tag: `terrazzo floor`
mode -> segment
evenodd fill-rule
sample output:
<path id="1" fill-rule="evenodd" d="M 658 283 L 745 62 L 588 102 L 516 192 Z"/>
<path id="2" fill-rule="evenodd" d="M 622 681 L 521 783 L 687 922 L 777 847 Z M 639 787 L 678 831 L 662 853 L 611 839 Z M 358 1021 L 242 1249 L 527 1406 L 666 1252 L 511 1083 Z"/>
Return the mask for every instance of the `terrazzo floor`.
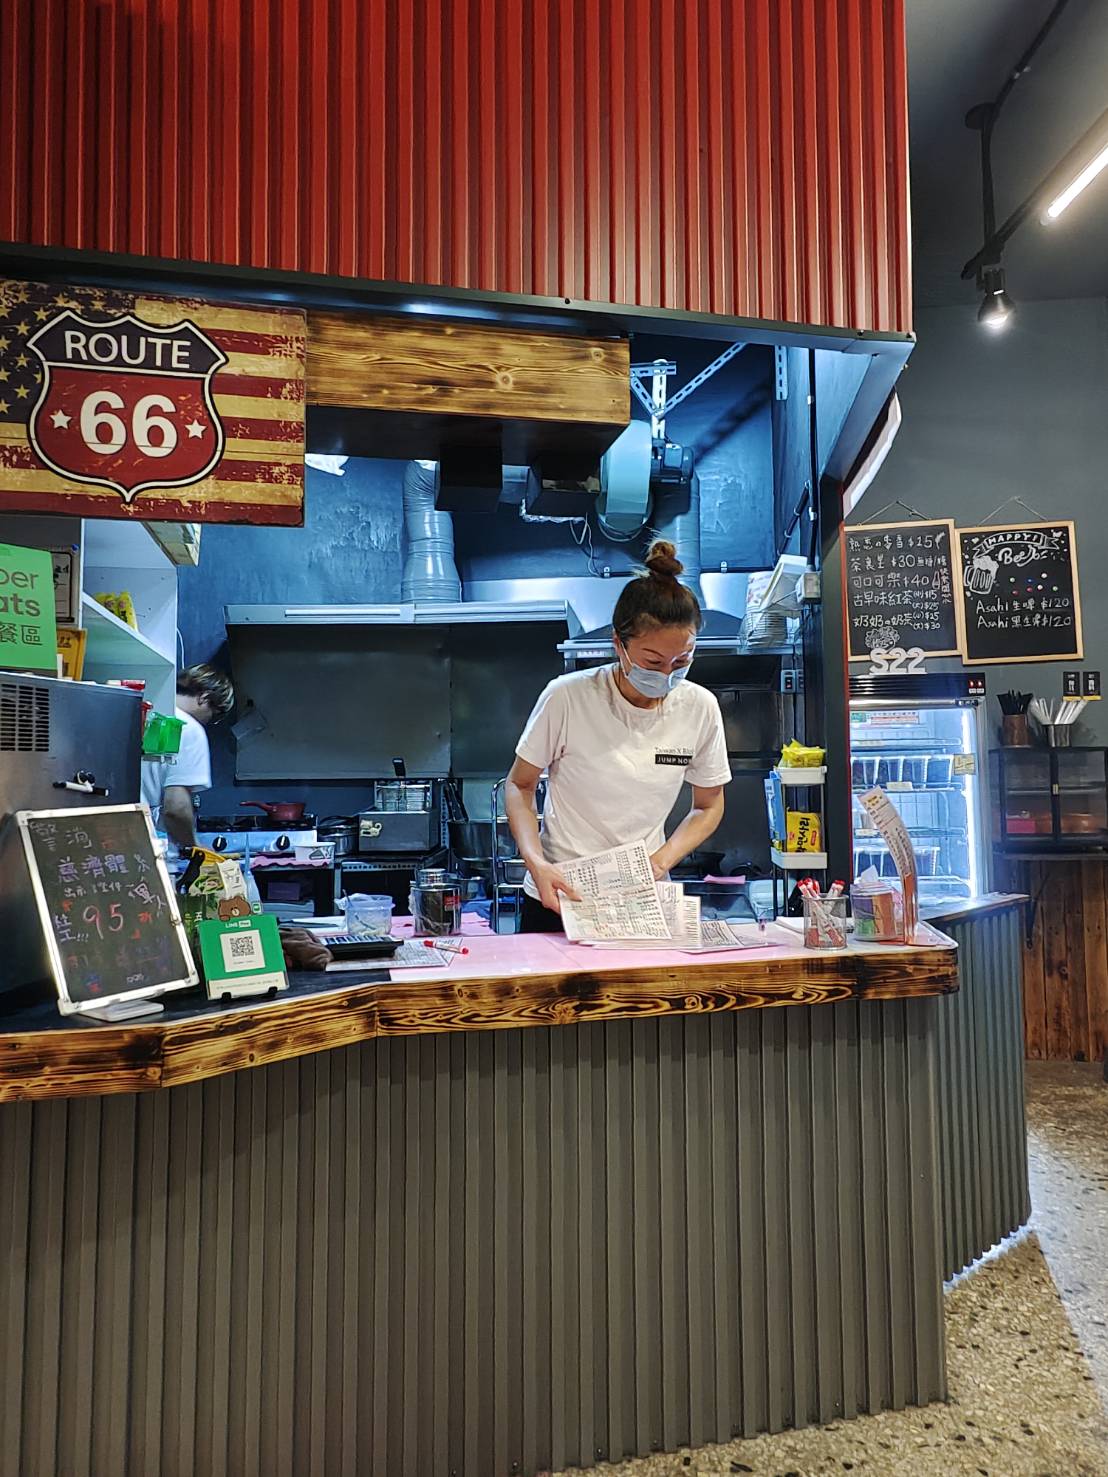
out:
<path id="1" fill-rule="evenodd" d="M 1026 1076 L 1033 1218 L 1029 1228 L 1000 1247 L 946 1290 L 946 1311 L 950 1402 L 920 1409 L 883 1413 L 829 1426 L 594 1467 L 564 1477 L 703 1477 L 748 1472 L 760 1477 L 826 1477 L 847 1472 L 872 1477 L 1108 1477 L 1108 1090 L 1098 1066 L 1029 1063 Z"/>

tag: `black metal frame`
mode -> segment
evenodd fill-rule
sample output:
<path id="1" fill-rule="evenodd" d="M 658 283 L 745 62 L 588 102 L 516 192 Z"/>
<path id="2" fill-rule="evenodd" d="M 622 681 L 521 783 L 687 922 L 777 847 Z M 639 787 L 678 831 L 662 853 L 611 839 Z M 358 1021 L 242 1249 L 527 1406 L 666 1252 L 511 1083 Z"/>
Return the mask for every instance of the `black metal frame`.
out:
<path id="1" fill-rule="evenodd" d="M 0 269 L 4 274 L 43 281 L 175 293 L 203 293 L 210 298 L 318 308 L 387 311 L 393 313 L 468 318 L 511 326 L 595 333 L 663 332 L 674 336 L 802 347 L 816 346 L 835 351 L 866 353 L 902 366 L 916 341 L 913 333 L 843 328 L 652 307 L 408 283 L 114 253 L 80 251 L 73 249 L 0 241 Z"/>
<path id="2" fill-rule="evenodd" d="M 1066 860 L 1077 854 L 1098 850 L 1108 859 L 1108 845 L 1103 841 L 1090 845 L 1090 836 L 1081 832 L 1063 833 L 1062 826 L 1060 758 L 1074 754 L 1100 754 L 1104 770 L 1103 791 L 1108 798 L 1108 746 L 1070 746 L 1029 749 L 1024 747 L 1000 748 L 993 750 L 997 767 L 997 791 L 999 818 L 997 844 L 1002 853 Z M 1007 831 L 1008 810 L 1007 757 L 1012 756 L 1024 757 L 1030 754 L 1047 760 L 1047 780 L 1043 796 L 1050 804 L 1051 832 L 1049 837 L 1012 835 Z"/>

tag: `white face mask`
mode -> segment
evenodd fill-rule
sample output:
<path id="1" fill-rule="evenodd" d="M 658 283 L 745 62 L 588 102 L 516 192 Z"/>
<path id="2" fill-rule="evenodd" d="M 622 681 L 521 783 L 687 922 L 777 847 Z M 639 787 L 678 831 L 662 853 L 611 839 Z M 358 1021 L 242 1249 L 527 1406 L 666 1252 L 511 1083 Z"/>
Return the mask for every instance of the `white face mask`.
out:
<path id="1" fill-rule="evenodd" d="M 642 667 L 628 660 L 628 666 L 625 670 L 620 654 L 620 670 L 635 689 L 646 698 L 656 700 L 664 698 L 686 678 L 691 667 L 691 662 L 668 673 Z"/>

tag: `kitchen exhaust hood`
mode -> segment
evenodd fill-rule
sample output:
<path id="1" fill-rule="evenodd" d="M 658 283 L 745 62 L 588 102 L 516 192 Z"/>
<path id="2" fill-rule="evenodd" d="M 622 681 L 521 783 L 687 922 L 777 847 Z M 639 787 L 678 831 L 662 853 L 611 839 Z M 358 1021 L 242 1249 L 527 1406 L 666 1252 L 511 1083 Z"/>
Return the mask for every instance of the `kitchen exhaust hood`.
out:
<path id="1" fill-rule="evenodd" d="M 231 626 L 416 626 L 555 622 L 567 624 L 572 634 L 579 632 L 580 625 L 567 601 L 543 599 L 523 601 L 481 601 L 319 605 L 315 604 L 236 604 L 225 607 L 226 625 Z"/>

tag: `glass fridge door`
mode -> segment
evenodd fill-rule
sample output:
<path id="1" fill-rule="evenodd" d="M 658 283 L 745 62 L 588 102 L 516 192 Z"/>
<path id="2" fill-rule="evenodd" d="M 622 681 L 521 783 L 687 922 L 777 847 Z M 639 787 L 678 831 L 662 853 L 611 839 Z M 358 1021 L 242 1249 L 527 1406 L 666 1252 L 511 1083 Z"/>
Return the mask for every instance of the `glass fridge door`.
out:
<path id="1" fill-rule="evenodd" d="M 1017 747 L 996 750 L 1000 782 L 998 825 L 1000 839 L 1010 849 L 1017 850 L 1048 846 L 1052 843 L 1053 829 L 1051 755 L 1049 750 Z"/>
<path id="2" fill-rule="evenodd" d="M 981 806 L 981 755 L 977 705 L 938 704 L 896 707 L 855 703 L 851 707 L 852 787 L 855 799 L 876 784 L 886 790 L 907 826 L 916 856 L 921 904 L 928 904 L 975 896 L 987 890 Z M 895 876 L 893 860 L 858 803 L 853 806 L 855 876 L 872 866 L 882 875 Z"/>

